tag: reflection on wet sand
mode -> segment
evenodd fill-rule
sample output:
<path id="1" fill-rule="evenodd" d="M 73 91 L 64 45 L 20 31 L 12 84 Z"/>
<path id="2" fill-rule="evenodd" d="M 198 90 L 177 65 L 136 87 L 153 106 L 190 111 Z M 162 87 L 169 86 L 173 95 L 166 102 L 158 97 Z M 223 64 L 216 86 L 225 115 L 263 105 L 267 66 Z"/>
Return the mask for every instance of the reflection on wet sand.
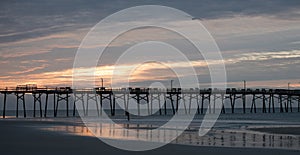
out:
<path id="1" fill-rule="evenodd" d="M 197 136 L 197 133 L 188 133 L 186 132 L 179 137 L 175 140 L 180 144 L 198 145 L 203 146 L 214 146 L 235 147 L 252 147 L 265 148 L 288 149 L 293 149 L 300 150 L 300 136 L 288 135 L 282 135 L 263 133 L 247 131 L 239 130 L 235 131 L 217 130 L 212 130 L 206 135 L 202 137 Z"/>
<path id="2" fill-rule="evenodd" d="M 241 129 L 237 130 L 224 130 L 214 129 L 210 131 L 204 136 L 200 137 L 196 128 L 189 128 L 180 135 L 179 136 L 178 128 L 174 127 L 167 128 L 155 130 L 157 126 L 151 125 L 129 124 L 121 124 L 99 123 L 97 124 L 92 124 L 95 126 L 89 129 L 84 126 L 72 126 L 68 125 L 64 126 L 53 126 L 45 128 L 41 128 L 44 130 L 55 131 L 82 136 L 95 136 L 108 139 L 131 140 L 145 141 L 156 142 L 161 142 L 163 143 L 168 141 L 170 137 L 178 136 L 179 137 L 172 141 L 171 143 L 188 145 L 205 146 L 232 147 L 241 147 L 264 148 L 289 149 L 300 150 L 300 135 L 293 135 L 275 134 L 252 131 Z"/>

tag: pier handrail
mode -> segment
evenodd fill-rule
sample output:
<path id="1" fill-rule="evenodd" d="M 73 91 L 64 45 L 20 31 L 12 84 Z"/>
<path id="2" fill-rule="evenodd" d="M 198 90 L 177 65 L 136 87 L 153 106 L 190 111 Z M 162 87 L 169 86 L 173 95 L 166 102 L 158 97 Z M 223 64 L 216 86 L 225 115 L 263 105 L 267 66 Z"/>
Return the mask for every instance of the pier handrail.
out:
<path id="1" fill-rule="evenodd" d="M 12 87 L 0 88 L 0 92 L 12 93 L 16 92 L 33 93 L 44 92 L 55 93 L 53 92 L 62 93 L 72 93 L 73 91 L 80 92 L 97 92 L 101 93 L 105 92 L 124 93 L 201 93 L 207 94 L 216 93 L 223 93 L 230 94 L 228 93 L 245 94 L 256 94 L 267 93 L 287 95 L 300 95 L 300 89 L 295 89 L 291 90 L 285 89 L 281 89 L 259 88 L 247 88 L 246 90 L 242 89 L 232 88 L 227 88 L 226 90 L 222 90 L 215 88 L 214 89 L 210 88 L 206 88 L 202 89 L 198 88 L 174 88 L 170 89 L 156 88 L 138 88 L 140 87 L 134 88 L 130 87 L 126 88 L 111 88 L 99 87 L 91 88 L 73 89 L 70 87 L 38 87 L 35 85 L 19 85 L 16 87 Z"/>

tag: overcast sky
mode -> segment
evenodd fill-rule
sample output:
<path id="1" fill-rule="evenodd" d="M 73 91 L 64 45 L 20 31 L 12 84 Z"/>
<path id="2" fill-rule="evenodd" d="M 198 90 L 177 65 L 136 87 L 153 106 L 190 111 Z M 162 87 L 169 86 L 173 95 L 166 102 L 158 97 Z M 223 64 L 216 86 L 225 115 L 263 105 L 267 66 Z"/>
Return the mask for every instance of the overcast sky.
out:
<path id="1" fill-rule="evenodd" d="M 148 4 L 169 6 L 183 11 L 200 20 L 214 38 L 220 49 L 226 66 L 228 85 L 234 87 L 242 87 L 242 80 L 246 80 L 249 87 L 287 87 L 287 83 L 291 82 L 291 87 L 300 88 L 300 1 L 278 0 L 222 1 L 212 1 L 208 0 L 202 1 L 169 1 L 165 2 L 155 1 L 117 1 L 109 0 L 105 1 L 69 0 L 54 0 L 48 1 L 30 0 L 28 1 L 0 1 L 0 63 L 1 67 L 0 74 L 0 87 L 11 86 L 28 83 L 36 83 L 40 85 L 71 85 L 73 61 L 77 50 L 83 38 L 92 27 L 102 19 L 120 10 L 135 6 Z M 160 82 L 165 83 L 172 78 L 166 68 L 153 66 L 145 69 L 133 83 L 139 86 L 157 81 L 148 77 L 153 76 Z M 209 77 L 206 66 L 201 65 L 195 65 L 200 81 L 200 85 L 206 86 L 209 81 Z M 110 71 L 110 59 L 106 59 L 99 62 L 100 69 Z M 159 30 L 143 30 L 150 31 L 160 34 Z M 194 57 L 193 62 L 198 63 L 198 57 Z M 109 79 L 107 74 L 102 76 Z M 105 79 L 106 84 L 110 80 Z M 121 49 L 122 44 L 117 47 Z M 169 42 L 175 41 L 170 39 Z"/>

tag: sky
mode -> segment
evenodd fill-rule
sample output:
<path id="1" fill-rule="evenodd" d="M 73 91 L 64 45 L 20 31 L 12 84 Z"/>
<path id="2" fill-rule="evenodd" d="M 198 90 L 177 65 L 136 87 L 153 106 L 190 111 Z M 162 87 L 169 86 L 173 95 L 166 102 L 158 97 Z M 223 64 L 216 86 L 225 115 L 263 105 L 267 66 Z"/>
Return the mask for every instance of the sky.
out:
<path id="1" fill-rule="evenodd" d="M 161 5 L 175 8 L 183 11 L 198 19 L 206 28 L 215 40 L 222 54 L 226 68 L 228 87 L 242 87 L 245 79 L 248 87 L 271 87 L 286 88 L 289 82 L 292 89 L 300 89 L 300 1 L 284 0 L 260 0 L 240 1 L 230 0 L 226 1 L 218 0 L 212 1 L 208 0 L 192 1 L 143 1 L 133 0 L 129 1 L 115 0 L 102 0 L 98 1 L 82 0 L 55 0 L 49 1 L 30 0 L 26 1 L 0 1 L 0 88 L 9 87 L 14 87 L 19 84 L 27 84 L 34 83 L 40 86 L 72 86 L 72 68 L 76 52 L 82 40 L 94 25 L 109 15 L 126 8 L 141 5 Z M 109 87 L 111 75 L 115 66 L 111 63 L 120 50 L 134 44 L 136 40 L 142 41 L 159 36 L 159 40 L 176 44 L 186 51 L 192 50 L 185 46 L 182 40 L 178 39 L 170 33 L 152 28 L 136 29 L 123 38 L 117 41 L 111 49 L 107 51 L 105 59 L 100 60 L 98 65 L 99 77 L 103 77 L 105 85 Z M 171 79 L 175 78 L 172 72 L 166 67 L 156 64 L 145 64 L 135 71 L 130 79 L 134 86 L 148 86 L 154 82 L 160 82 L 167 85 Z M 185 52 L 191 58 L 199 79 L 199 86 L 208 87 L 210 81 L 208 69 L 200 55 L 194 57 L 193 53 Z M 177 25 L 184 27 L 184 22 Z M 150 34 L 139 36 L 139 31 L 143 34 Z M 175 63 L 179 68 L 183 65 Z M 101 82 L 98 78 L 97 83 Z"/>

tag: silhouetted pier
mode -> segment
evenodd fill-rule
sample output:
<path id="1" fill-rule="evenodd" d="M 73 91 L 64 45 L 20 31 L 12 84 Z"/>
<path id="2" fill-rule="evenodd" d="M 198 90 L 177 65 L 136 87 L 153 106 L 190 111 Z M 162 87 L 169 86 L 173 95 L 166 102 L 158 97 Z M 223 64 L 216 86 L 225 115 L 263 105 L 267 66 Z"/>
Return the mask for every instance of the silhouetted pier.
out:
<path id="1" fill-rule="evenodd" d="M 217 100 L 221 100 L 222 104 L 221 112 L 225 114 L 225 100 L 229 100 L 231 113 L 235 113 L 235 108 L 238 100 L 241 100 L 241 106 L 243 109 L 243 113 L 246 113 L 247 106 L 245 105 L 251 104 L 250 111 L 252 113 L 256 113 L 258 108 L 262 110 L 263 113 L 275 113 L 275 107 L 279 108 L 281 112 L 293 112 L 293 108 L 297 107 L 297 111 L 300 112 L 300 90 L 278 89 L 243 89 L 229 88 L 225 90 L 192 88 L 188 89 L 174 88 L 170 89 L 148 88 L 132 88 L 110 89 L 102 87 L 87 89 L 71 89 L 71 87 L 40 88 L 35 85 L 20 85 L 15 88 L 9 88 L 1 89 L 0 92 L 3 97 L 3 117 L 6 117 L 7 95 L 16 95 L 16 117 L 19 117 L 19 106 L 21 103 L 24 117 L 26 117 L 26 104 L 33 104 L 33 117 L 37 116 L 36 111 L 38 111 L 39 117 L 47 117 L 48 106 L 50 97 L 53 97 L 53 116 L 57 118 L 58 106 L 60 104 L 65 104 L 66 108 L 66 116 L 69 117 L 69 112 L 70 98 L 73 97 L 73 116 L 76 116 L 76 104 L 82 104 L 84 115 L 88 116 L 90 101 L 95 101 L 92 103 L 96 104 L 96 108 L 98 116 L 102 115 L 102 110 L 104 101 L 108 101 L 110 108 L 111 117 L 115 115 L 116 105 L 116 100 L 123 101 L 125 115 L 128 115 L 128 105 L 132 102 L 136 102 L 137 104 L 138 115 L 140 115 L 140 104 L 147 104 L 147 110 L 149 115 L 152 114 L 154 101 L 160 107 L 159 112 L 160 115 L 167 114 L 167 104 L 169 104 L 174 115 L 178 110 L 179 104 L 183 104 L 184 108 L 184 113 L 190 113 L 192 104 L 197 104 L 197 114 L 203 114 L 207 109 L 209 113 L 215 113 L 216 108 L 215 105 Z M 25 103 L 25 94 L 28 94 L 33 97 L 33 103 Z M 251 103 L 247 103 L 247 98 L 251 97 Z M 275 105 L 275 100 L 277 100 L 278 105 Z M 36 108 L 38 103 L 39 109 L 37 110 Z M 43 101 L 41 96 L 45 96 Z"/>

